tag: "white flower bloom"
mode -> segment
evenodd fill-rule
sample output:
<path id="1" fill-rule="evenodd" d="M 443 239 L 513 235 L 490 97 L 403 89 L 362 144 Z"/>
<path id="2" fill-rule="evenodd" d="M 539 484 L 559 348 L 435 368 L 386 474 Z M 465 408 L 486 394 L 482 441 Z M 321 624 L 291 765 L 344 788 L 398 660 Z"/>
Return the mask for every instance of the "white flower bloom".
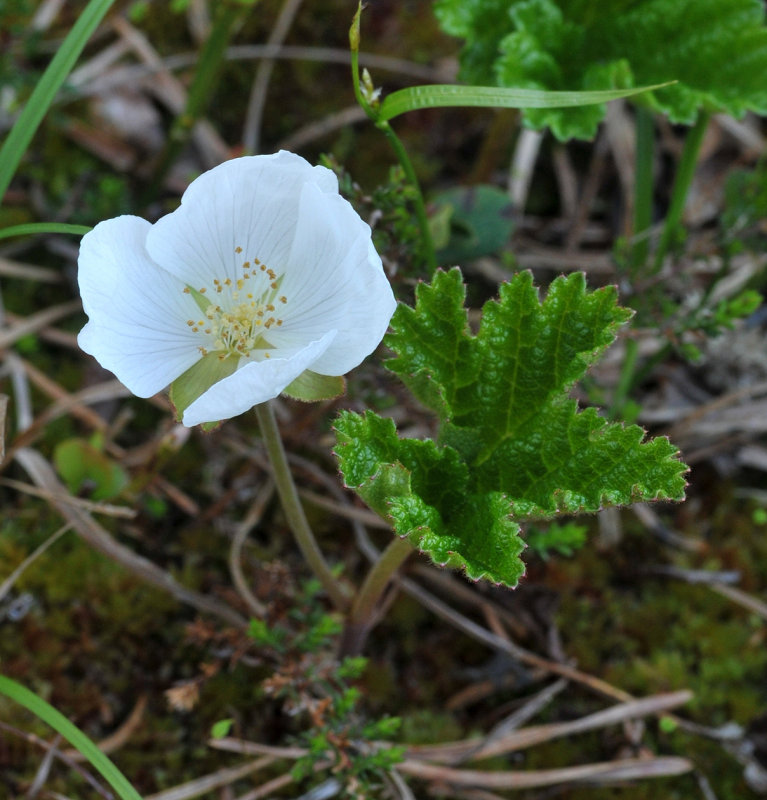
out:
<path id="1" fill-rule="evenodd" d="M 335 175 L 323 167 L 314 167 L 297 155 L 283 151 L 274 155 L 237 158 L 204 173 L 187 188 L 179 208 L 152 225 L 139 217 L 123 216 L 102 222 L 82 238 L 78 277 L 84 308 L 89 318 L 77 342 L 139 397 L 149 397 L 180 378 L 194 387 L 182 415 L 187 426 L 229 418 L 277 395 L 306 370 L 329 376 L 342 376 L 369 355 L 383 338 L 396 303 L 372 243 L 370 229 L 339 194 Z"/>

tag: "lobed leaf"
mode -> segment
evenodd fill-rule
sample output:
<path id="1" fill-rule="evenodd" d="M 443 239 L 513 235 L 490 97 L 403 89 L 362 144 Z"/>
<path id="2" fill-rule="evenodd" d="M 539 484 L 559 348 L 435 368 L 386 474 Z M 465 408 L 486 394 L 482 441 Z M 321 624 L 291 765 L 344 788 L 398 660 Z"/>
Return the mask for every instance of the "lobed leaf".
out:
<path id="1" fill-rule="evenodd" d="M 461 271 L 437 272 L 432 282 L 417 287 L 415 308 L 399 305 L 386 340 L 396 356 L 387 363 L 423 403 L 436 412 L 441 422 L 438 442 L 399 439 L 393 422 L 369 413 L 363 417 L 346 412 L 338 422 L 338 456 L 345 479 L 373 509 L 391 521 L 398 535 L 405 536 L 439 564 L 462 567 L 469 576 L 514 585 L 523 571 L 518 521 L 553 517 L 561 513 L 594 512 L 607 505 L 623 505 L 642 500 L 683 499 L 685 465 L 678 460 L 676 448 L 664 437 L 646 441 L 642 428 L 606 422 L 592 407 L 581 411 L 568 392 L 612 341 L 632 313 L 618 306 L 614 286 L 588 292 L 582 273 L 555 279 L 542 303 L 528 273 L 520 273 L 500 289 L 499 298 L 485 304 L 477 335 L 469 329 Z"/>
<path id="2" fill-rule="evenodd" d="M 672 122 L 692 124 L 701 110 L 726 112 L 738 116 L 748 110 L 767 113 L 767 86 L 762 78 L 767 70 L 767 31 L 764 6 L 760 0 L 596 0 L 576 3 L 566 0 L 436 0 L 435 11 L 444 30 L 467 40 L 461 55 L 462 77 L 469 82 L 530 89 L 582 91 L 622 89 L 677 80 L 676 84 L 642 96 L 640 101 L 669 116 Z M 524 112 L 526 124 L 534 128 L 550 127 L 557 138 L 591 138 L 604 114 L 604 107 L 592 106 L 575 109 L 531 109 Z"/>
<path id="3" fill-rule="evenodd" d="M 390 521 L 397 535 L 404 537 L 439 565 L 462 568 L 472 580 L 487 579 L 497 583 L 515 584 L 525 570 L 519 556 L 525 546 L 519 534 L 519 526 L 510 519 L 511 506 L 503 494 L 495 492 L 471 494 L 469 470 L 457 451 L 429 440 L 400 439 L 397 435 L 394 422 L 368 411 L 364 416 L 344 411 L 336 422 L 337 445 L 336 454 L 347 485 L 355 490 L 378 513 Z"/>

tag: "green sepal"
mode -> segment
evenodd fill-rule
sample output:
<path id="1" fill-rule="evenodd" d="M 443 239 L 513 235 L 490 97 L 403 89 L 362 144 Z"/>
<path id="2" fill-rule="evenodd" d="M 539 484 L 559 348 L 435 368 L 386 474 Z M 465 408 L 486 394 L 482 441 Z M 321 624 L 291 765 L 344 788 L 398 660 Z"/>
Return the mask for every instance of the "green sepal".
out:
<path id="1" fill-rule="evenodd" d="M 346 389 L 346 383 L 343 376 L 328 376 L 319 374 L 306 369 L 302 374 L 282 390 L 282 394 L 297 400 L 312 402 L 333 399 L 344 394 Z"/>
<path id="2" fill-rule="evenodd" d="M 235 357 L 227 357 L 221 358 L 221 353 L 213 352 L 206 354 L 174 381 L 170 385 L 169 397 L 174 408 L 177 421 L 181 421 L 184 412 L 190 404 L 216 383 L 231 375 L 236 371 L 239 359 Z M 205 423 L 206 429 L 212 424 L 214 428 L 218 422 Z"/>

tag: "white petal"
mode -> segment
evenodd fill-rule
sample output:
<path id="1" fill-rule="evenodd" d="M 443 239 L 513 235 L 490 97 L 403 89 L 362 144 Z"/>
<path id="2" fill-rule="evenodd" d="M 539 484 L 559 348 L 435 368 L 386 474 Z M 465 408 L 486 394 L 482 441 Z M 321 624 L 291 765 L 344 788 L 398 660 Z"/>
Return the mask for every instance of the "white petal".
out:
<path id="1" fill-rule="evenodd" d="M 336 332 L 331 330 L 326 332 L 319 340 L 313 341 L 289 358 L 272 358 L 259 362 L 247 363 L 230 376 L 215 384 L 186 408 L 183 417 L 183 424 L 189 426 L 226 419 L 245 412 L 253 406 L 275 397 L 304 371 L 311 366 L 328 347 L 336 336 Z"/>
<path id="2" fill-rule="evenodd" d="M 338 195 L 323 194 L 311 183 L 303 188 L 295 240 L 288 261 L 284 281 L 280 289 L 289 302 L 280 311 L 285 323 L 278 329 L 270 332 L 270 340 L 277 348 L 293 345 L 302 338 L 317 338 L 330 328 L 338 330 L 338 335 L 331 346 L 311 367 L 321 374 L 342 375 L 358 365 L 381 341 L 396 306 L 396 302 L 379 257 L 372 244 L 369 226 L 361 220 L 349 203 Z"/>
<path id="3" fill-rule="evenodd" d="M 242 274 L 242 264 L 256 258 L 278 273 L 282 272 L 294 239 L 302 185 L 312 184 L 320 194 L 337 194 L 337 179 L 332 172 L 322 167 L 314 167 L 297 155 L 282 151 L 274 155 L 237 158 L 224 163 L 198 177 L 186 190 L 179 208 L 156 222 L 147 238 L 147 248 L 153 259 L 196 289 L 210 286 L 213 278 L 236 281 Z"/>
<path id="4" fill-rule="evenodd" d="M 148 397 L 161 390 L 200 358 L 197 348 L 200 342 L 186 324 L 186 319 L 199 316 L 199 310 L 191 297 L 183 293 L 184 284 L 154 263 L 146 252 L 144 241 L 151 224 L 137 217 L 122 216 L 99 224 L 82 239 L 78 264 L 78 281 L 85 311 L 90 319 L 79 335 L 78 342 L 81 348 L 95 357 L 105 368 L 110 370 L 137 396 Z"/>

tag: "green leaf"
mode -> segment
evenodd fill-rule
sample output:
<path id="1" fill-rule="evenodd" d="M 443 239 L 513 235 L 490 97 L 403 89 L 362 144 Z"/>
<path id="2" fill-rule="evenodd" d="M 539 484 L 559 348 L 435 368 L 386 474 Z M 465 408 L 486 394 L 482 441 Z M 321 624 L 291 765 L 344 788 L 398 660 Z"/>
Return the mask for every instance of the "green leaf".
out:
<path id="1" fill-rule="evenodd" d="M 123 775 L 111 761 L 91 740 L 52 706 L 22 685 L 4 676 L 0 676 L 0 692 L 27 709 L 41 720 L 50 726 L 82 754 L 95 770 L 101 774 L 122 800 L 141 800 L 140 796 Z"/>
<path id="2" fill-rule="evenodd" d="M 6 227 L 0 230 L 0 239 L 17 236 L 45 234 L 62 234 L 83 235 L 89 232 L 91 228 L 87 226 L 63 223 L 44 222 L 42 223 L 29 223 Z"/>
<path id="3" fill-rule="evenodd" d="M 486 86 L 471 86 L 451 84 L 440 84 L 409 87 L 394 92 L 386 96 L 380 107 L 377 118 L 385 122 L 413 110 L 441 107 L 475 107 L 528 109 L 533 108 L 544 109 L 585 106 L 595 104 L 603 104 L 611 100 L 630 96 L 668 85 L 668 81 L 642 87 L 616 88 L 576 91 L 549 91 L 535 88 L 513 88 Z"/>
<path id="4" fill-rule="evenodd" d="M 444 220 L 439 217 L 439 210 L 430 220 L 438 219 L 446 229 L 440 242 L 435 238 L 435 243 L 439 248 L 438 254 L 439 262 L 443 264 L 462 263 L 496 253 L 506 245 L 513 230 L 512 206 L 507 192 L 489 184 L 449 189 L 432 198 L 432 205 L 448 212 L 449 216 Z"/>
<path id="5" fill-rule="evenodd" d="M 90 0 L 86 7 L 82 10 L 69 33 L 48 66 L 0 149 L 0 202 L 33 136 L 60 88 L 66 79 L 92 34 L 115 0 Z"/>
<path id="6" fill-rule="evenodd" d="M 364 416 L 344 411 L 336 422 L 337 444 L 336 454 L 347 485 L 354 489 L 378 513 L 388 519 L 397 534 L 405 538 L 439 565 L 460 568 L 473 580 L 485 579 L 514 586 L 525 570 L 519 556 L 525 546 L 519 534 L 519 526 L 510 519 L 511 505 L 501 493 L 472 494 L 469 469 L 455 449 L 427 440 L 399 439 L 393 422 L 368 411 Z"/>
<path id="7" fill-rule="evenodd" d="M 321 375 L 310 370 L 306 370 L 281 392 L 294 399 L 310 402 L 332 399 L 345 394 L 346 385 L 343 376 L 331 376 Z"/>
<path id="8" fill-rule="evenodd" d="M 127 484 L 129 479 L 124 469 L 91 443 L 82 439 L 74 438 L 59 442 L 54 451 L 54 461 L 56 468 L 72 494 L 78 494 L 84 486 L 91 484 L 93 488 L 89 495 L 91 500 L 98 501 L 109 500 L 118 495 Z"/>
<path id="9" fill-rule="evenodd" d="M 217 721 L 211 726 L 211 739 L 220 739 L 228 736 L 233 726 L 234 722 L 233 718 L 228 718 Z"/>
<path id="10" fill-rule="evenodd" d="M 547 559 L 552 552 L 565 556 L 571 556 L 585 544 L 587 527 L 573 522 L 568 522 L 561 525 L 553 524 L 544 529 L 531 525 L 526 532 L 525 540 L 531 551 L 537 553 L 542 559 Z"/>
<path id="11" fill-rule="evenodd" d="M 667 115 L 672 122 L 692 124 L 700 111 L 721 111 L 738 116 L 748 110 L 767 113 L 767 86 L 762 78 L 767 71 L 767 32 L 764 7 L 760 0 L 593 0 L 575 3 L 564 0 L 436 0 L 435 11 L 444 31 L 466 39 L 461 56 L 461 77 L 467 81 L 542 90 L 602 90 L 677 81 L 638 100 Z M 550 127 L 557 138 L 592 138 L 605 109 L 595 108 L 532 110 L 524 112 L 526 124 L 534 128 Z"/>
<path id="12" fill-rule="evenodd" d="M 172 383 L 170 387 L 169 396 L 176 413 L 176 419 L 180 421 L 186 408 L 212 386 L 235 372 L 237 368 L 239 359 L 235 357 L 224 357 L 218 352 L 210 352 L 203 356 Z"/>
<path id="13" fill-rule="evenodd" d="M 485 303 L 477 335 L 470 330 L 464 305 L 465 292 L 459 269 L 436 273 L 432 283 L 418 285 L 415 309 L 400 304 L 395 313 L 386 342 L 397 356 L 386 364 L 440 420 L 438 442 L 399 439 L 393 422 L 371 415 L 342 414 L 337 426 L 339 463 L 345 479 L 373 509 L 393 523 L 396 532 L 430 555 L 436 563 L 462 567 L 469 576 L 514 585 L 524 570 L 519 556 L 523 548 L 517 521 L 551 518 L 561 513 L 594 512 L 607 505 L 623 505 L 642 500 L 684 498 L 684 467 L 667 438 L 646 439 L 640 427 L 606 422 L 592 407 L 581 411 L 568 392 L 607 347 L 632 313 L 618 306 L 614 286 L 588 292 L 582 273 L 555 279 L 542 303 L 528 273 L 519 274 L 501 287 L 498 299 Z"/>
<path id="14" fill-rule="evenodd" d="M 400 304 L 395 312 L 396 324 L 385 341 L 400 357 L 388 362 L 388 368 L 399 374 L 419 400 L 438 414 L 441 419 L 446 419 L 457 402 L 457 393 L 462 386 L 474 382 L 477 378 L 473 339 L 469 336 L 468 317 L 464 305 L 465 293 L 460 270 L 454 269 L 448 272 L 437 271 L 431 285 L 420 283 L 416 290 L 416 310 Z"/>

